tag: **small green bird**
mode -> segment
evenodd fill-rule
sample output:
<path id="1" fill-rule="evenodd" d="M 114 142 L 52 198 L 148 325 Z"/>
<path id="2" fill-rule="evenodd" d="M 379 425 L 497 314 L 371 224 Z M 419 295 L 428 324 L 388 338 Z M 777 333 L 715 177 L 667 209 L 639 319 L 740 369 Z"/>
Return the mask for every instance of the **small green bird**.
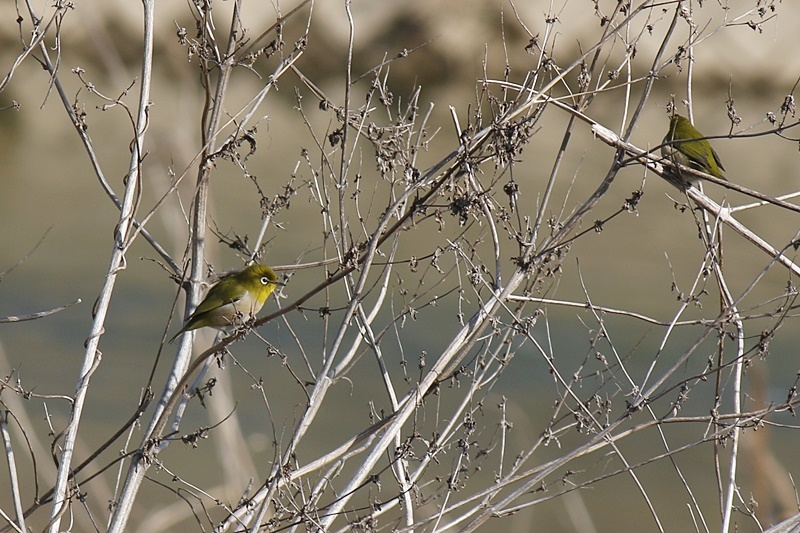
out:
<path id="1" fill-rule="evenodd" d="M 661 149 L 662 156 L 674 162 L 711 175 L 720 179 L 727 180 L 722 172 L 724 168 L 718 156 L 708 141 L 692 124 L 687 118 L 676 114 L 671 118 L 669 130 L 663 141 L 663 145 Z M 700 180 L 696 177 L 692 176 L 687 180 L 694 184 Z"/>
<path id="2" fill-rule="evenodd" d="M 246 317 L 255 316 L 262 307 L 269 296 L 280 283 L 274 271 L 268 266 L 261 264 L 254 264 L 244 269 L 226 276 L 212 286 L 207 295 L 187 320 L 185 324 L 169 342 L 171 343 L 179 336 L 185 332 L 203 327 L 211 327 L 219 329 L 225 329 L 233 324 L 238 313 Z"/>

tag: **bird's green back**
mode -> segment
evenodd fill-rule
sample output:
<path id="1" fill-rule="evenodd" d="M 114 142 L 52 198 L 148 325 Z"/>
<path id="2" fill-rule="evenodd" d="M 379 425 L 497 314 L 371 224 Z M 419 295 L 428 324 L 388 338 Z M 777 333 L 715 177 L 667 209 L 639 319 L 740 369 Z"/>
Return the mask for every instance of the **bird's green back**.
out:
<path id="1" fill-rule="evenodd" d="M 692 124 L 687 118 L 676 114 L 672 117 L 668 133 L 664 140 L 664 144 L 669 144 L 672 150 L 684 158 L 677 158 L 677 162 L 691 167 L 721 179 L 726 179 L 723 173 L 724 168 L 719 157 L 707 139 Z"/>

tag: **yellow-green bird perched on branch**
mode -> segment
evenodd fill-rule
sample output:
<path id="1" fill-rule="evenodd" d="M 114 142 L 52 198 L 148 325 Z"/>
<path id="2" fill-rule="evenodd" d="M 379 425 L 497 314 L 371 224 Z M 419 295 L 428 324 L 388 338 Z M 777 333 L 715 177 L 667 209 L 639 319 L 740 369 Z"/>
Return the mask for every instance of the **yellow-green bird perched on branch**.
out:
<path id="1" fill-rule="evenodd" d="M 254 264 L 244 269 L 228 275 L 213 285 L 204 299 L 187 320 L 185 324 L 169 342 L 173 341 L 184 332 L 204 327 L 211 327 L 219 329 L 225 329 L 233 324 L 236 316 L 241 313 L 243 317 L 255 316 L 260 310 L 269 296 L 278 285 L 285 285 L 277 281 L 276 273 L 268 266 L 261 264 Z"/>
<path id="2" fill-rule="evenodd" d="M 720 179 L 726 179 L 723 173 L 724 168 L 720 161 L 719 157 L 711 146 L 708 140 L 703 138 L 703 134 L 698 131 L 687 118 L 676 114 L 671 118 L 669 130 L 663 141 L 663 145 L 661 149 L 662 156 L 674 162 L 711 175 Z M 685 180 L 696 184 L 699 180 L 696 176 L 690 176 Z"/>

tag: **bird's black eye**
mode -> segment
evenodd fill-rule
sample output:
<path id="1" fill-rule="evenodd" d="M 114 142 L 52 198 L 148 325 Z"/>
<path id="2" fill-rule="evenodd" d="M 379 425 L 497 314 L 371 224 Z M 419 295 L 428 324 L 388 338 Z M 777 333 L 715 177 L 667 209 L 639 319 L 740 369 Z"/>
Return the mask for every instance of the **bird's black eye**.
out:
<path id="1" fill-rule="evenodd" d="M 264 285 L 268 285 L 270 282 L 269 278 L 265 276 L 262 276 L 260 280 L 263 286 Z"/>

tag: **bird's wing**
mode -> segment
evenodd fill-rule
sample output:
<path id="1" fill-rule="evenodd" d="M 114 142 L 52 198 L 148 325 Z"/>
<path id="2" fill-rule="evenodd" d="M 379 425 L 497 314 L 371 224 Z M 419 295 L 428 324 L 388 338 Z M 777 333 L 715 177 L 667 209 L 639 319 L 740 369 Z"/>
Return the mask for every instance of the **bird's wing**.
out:
<path id="1" fill-rule="evenodd" d="M 715 150 L 714 150 L 712 146 L 711 151 L 711 152 L 715 160 L 717 165 L 720 169 L 725 170 L 724 166 L 723 166 L 719 157 Z"/>
<path id="2" fill-rule="evenodd" d="M 214 286 L 207 296 L 195 310 L 193 314 L 195 316 L 210 310 L 216 309 L 224 305 L 240 301 L 246 295 L 246 291 L 233 277 L 228 277 L 223 279 Z M 223 294 L 227 295 L 224 299 Z"/>
<path id="3" fill-rule="evenodd" d="M 678 150 L 684 154 L 691 161 L 702 164 L 707 164 L 707 152 L 701 149 L 696 147 L 698 143 L 687 140 L 688 141 L 679 143 Z"/>
<path id="4" fill-rule="evenodd" d="M 699 165 L 703 168 L 711 167 L 709 160 L 710 157 L 714 157 L 713 149 L 707 143 L 704 148 L 702 141 L 697 142 L 681 142 L 678 147 L 678 150 L 686 156 L 691 161 Z"/>

